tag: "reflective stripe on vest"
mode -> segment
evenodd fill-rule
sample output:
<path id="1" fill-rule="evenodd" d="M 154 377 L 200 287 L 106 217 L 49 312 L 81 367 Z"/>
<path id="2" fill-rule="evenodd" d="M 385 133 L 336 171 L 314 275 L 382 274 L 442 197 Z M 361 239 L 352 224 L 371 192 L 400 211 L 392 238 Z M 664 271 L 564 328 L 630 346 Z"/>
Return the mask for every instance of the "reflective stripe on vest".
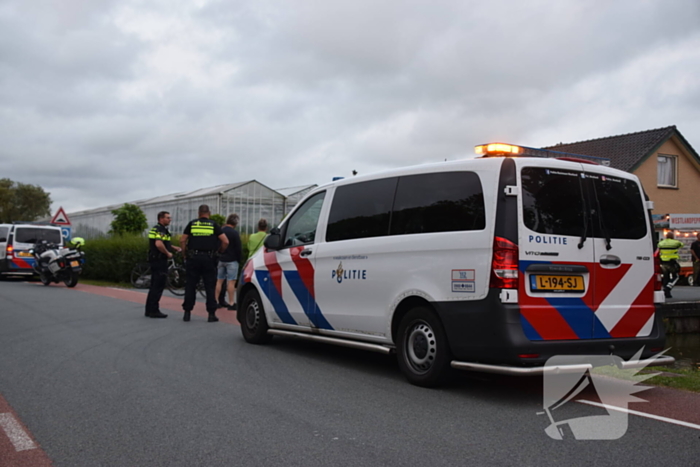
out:
<path id="1" fill-rule="evenodd" d="M 158 231 L 156 227 L 153 227 L 149 232 L 148 238 L 154 240 L 171 241 L 171 236 Z"/>
<path id="2" fill-rule="evenodd" d="M 209 223 L 202 223 L 196 220 L 192 225 L 190 231 L 193 236 L 214 236 L 214 225 Z"/>

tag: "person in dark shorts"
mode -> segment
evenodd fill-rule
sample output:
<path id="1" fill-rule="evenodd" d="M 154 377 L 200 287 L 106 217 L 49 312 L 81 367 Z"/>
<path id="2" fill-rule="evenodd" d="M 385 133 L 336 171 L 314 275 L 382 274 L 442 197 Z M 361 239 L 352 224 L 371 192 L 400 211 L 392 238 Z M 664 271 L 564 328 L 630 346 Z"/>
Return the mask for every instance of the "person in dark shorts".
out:
<path id="1" fill-rule="evenodd" d="M 242 248 L 240 236 L 236 228 L 240 219 L 239 215 L 234 213 L 227 217 L 226 224 L 222 229 L 229 241 L 229 245 L 219 258 L 217 271 L 216 296 L 219 300 L 219 307 L 226 307 L 230 310 L 236 310 L 235 297 L 235 289 L 238 277 L 239 263 L 242 256 Z M 222 303 L 221 296 L 222 287 L 225 280 L 226 282 L 226 290 L 228 293 L 229 300 L 228 304 Z"/>

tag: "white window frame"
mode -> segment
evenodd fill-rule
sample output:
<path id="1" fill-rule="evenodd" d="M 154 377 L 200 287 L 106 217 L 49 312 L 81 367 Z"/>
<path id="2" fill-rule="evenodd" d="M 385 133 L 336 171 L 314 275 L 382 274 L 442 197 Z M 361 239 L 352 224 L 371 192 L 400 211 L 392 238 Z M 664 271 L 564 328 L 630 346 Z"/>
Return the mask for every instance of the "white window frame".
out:
<path id="1" fill-rule="evenodd" d="M 663 154 L 657 154 L 657 187 L 678 188 L 678 156 Z M 662 159 L 669 161 L 672 166 L 670 169 L 661 167 L 664 163 Z"/>

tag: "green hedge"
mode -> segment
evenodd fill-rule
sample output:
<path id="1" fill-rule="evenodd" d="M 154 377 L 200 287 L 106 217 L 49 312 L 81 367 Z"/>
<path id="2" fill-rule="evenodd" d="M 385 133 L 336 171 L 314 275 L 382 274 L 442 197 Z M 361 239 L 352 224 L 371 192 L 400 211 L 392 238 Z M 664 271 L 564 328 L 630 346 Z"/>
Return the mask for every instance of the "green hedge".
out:
<path id="1" fill-rule="evenodd" d="M 92 239 L 86 242 L 82 249 L 85 253 L 85 261 L 82 276 L 88 279 L 116 282 L 129 283 L 132 270 L 137 263 L 147 261 L 148 245 L 148 239 L 140 235 L 119 235 L 111 237 Z"/>
<path id="2" fill-rule="evenodd" d="M 85 261 L 82 274 L 85 279 L 100 280 L 121 283 L 129 283 L 132 269 L 138 263 L 147 261 L 148 247 L 148 239 L 140 235 L 115 236 L 88 240 L 82 249 L 85 253 Z M 247 241 L 249 236 L 243 233 L 241 237 L 242 245 L 242 255 L 245 261 L 248 255 Z M 179 245 L 179 236 L 173 238 L 173 245 Z"/>

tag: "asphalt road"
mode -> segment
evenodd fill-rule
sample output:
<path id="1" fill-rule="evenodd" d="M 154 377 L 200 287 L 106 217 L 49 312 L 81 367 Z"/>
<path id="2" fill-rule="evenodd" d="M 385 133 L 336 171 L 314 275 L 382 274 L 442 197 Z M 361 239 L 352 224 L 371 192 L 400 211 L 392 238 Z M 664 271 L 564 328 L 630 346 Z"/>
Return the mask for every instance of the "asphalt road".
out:
<path id="1" fill-rule="evenodd" d="M 700 301 L 700 286 L 695 286 L 693 287 L 685 285 L 687 286 L 677 286 L 673 288 L 672 293 L 672 298 L 666 299 L 666 303 L 672 303 L 693 301 L 694 302 Z"/>
<path id="2" fill-rule="evenodd" d="M 542 413 L 542 382 L 537 378 L 511 378 L 462 373 L 448 387 L 431 390 L 410 386 L 399 372 L 395 358 L 357 350 L 277 338 L 267 347 L 245 344 L 231 314 L 222 313 L 223 321 L 209 324 L 200 308 L 190 323 L 184 323 L 179 312 L 166 310 L 171 317 L 159 320 L 143 318 L 143 295 L 137 292 L 100 294 L 90 287 L 74 288 L 5 281 L 0 282 L 0 394 L 46 456 L 57 466 L 228 466 L 232 465 L 339 466 L 476 465 L 480 466 L 615 465 L 656 466 L 663 465 L 688 466 L 700 463 L 700 429 L 630 415 L 627 433 L 616 441 L 551 440 L 544 431 L 550 421 Z M 656 397 L 658 411 L 679 403 L 694 423 L 700 424 L 700 400 L 692 395 L 652 389 L 641 394 Z M 568 418 L 599 414 L 601 409 L 572 402 L 567 409 Z M 0 429 L 0 461 L 13 447 Z M 19 465 L 40 465 L 40 461 L 15 461 Z M 629 408 L 640 411 L 643 404 L 631 404 Z M 666 416 L 681 417 L 673 409 Z"/>

